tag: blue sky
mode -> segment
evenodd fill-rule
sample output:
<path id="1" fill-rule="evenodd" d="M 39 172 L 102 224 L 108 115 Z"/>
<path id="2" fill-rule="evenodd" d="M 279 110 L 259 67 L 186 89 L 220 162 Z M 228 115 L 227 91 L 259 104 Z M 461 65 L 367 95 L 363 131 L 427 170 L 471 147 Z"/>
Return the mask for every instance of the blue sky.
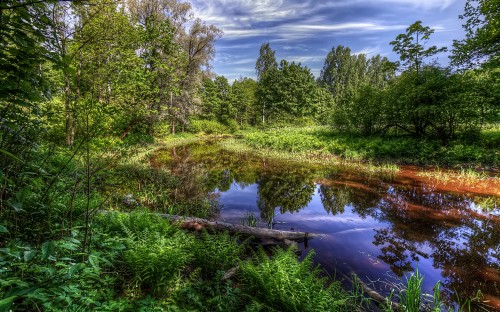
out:
<path id="1" fill-rule="evenodd" d="M 418 20 L 436 30 L 429 44 L 450 47 L 453 39 L 461 39 L 464 34 L 461 26 L 463 22 L 457 18 L 463 11 L 465 0 L 327 0 L 323 1 L 305 0 L 190 0 L 195 15 L 208 23 L 218 26 L 224 33 L 223 37 L 216 42 L 216 57 L 212 63 L 214 72 L 219 75 L 224 75 L 231 81 L 240 77 L 255 77 L 255 63 L 262 43 L 269 42 L 276 53 L 278 62 L 282 59 L 299 62 L 309 67 L 317 78 L 322 67 L 326 56 L 332 47 L 339 45 L 349 46 L 354 53 L 364 53 L 370 56 L 377 54 L 385 55 L 391 60 L 398 60 L 389 43 L 399 34 L 404 32 L 409 25 Z M 439 63 L 448 64 L 447 54 L 440 54 Z"/>

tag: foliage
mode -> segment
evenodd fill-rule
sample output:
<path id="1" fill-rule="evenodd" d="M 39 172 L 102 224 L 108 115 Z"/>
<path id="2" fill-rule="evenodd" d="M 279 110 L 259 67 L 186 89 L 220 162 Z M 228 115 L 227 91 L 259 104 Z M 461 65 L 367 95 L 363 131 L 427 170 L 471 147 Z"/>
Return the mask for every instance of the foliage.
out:
<path id="1" fill-rule="evenodd" d="M 313 268 L 312 258 L 314 254 L 310 252 L 301 262 L 298 261 L 293 249 L 285 250 L 275 249 L 271 260 L 261 248 L 251 262 L 241 262 L 240 269 L 241 281 L 244 293 L 249 295 L 254 300 L 253 307 L 259 307 L 258 311 L 335 311 L 356 310 L 355 306 L 351 304 L 353 298 L 349 298 L 339 284 L 335 282 L 326 287 L 326 279 L 320 277 L 320 272 L 318 268 Z"/>
<path id="2" fill-rule="evenodd" d="M 181 232 L 176 232 L 169 237 L 165 237 L 156 232 L 150 232 L 146 230 L 138 234 L 131 232 L 128 235 L 128 248 L 124 253 L 124 260 L 126 265 L 132 276 L 131 283 L 141 291 L 147 291 L 153 295 L 159 297 L 167 296 L 169 291 L 180 276 L 181 272 L 192 258 L 189 252 L 193 246 L 192 238 Z"/>
<path id="3" fill-rule="evenodd" d="M 259 80 L 268 72 L 279 67 L 275 57 L 275 51 L 271 49 L 269 42 L 262 44 L 260 48 L 259 54 L 259 58 L 257 60 L 255 68 L 256 69 L 257 79 Z"/>
<path id="4" fill-rule="evenodd" d="M 466 38 L 461 40 L 455 40 L 453 44 L 453 53 L 451 57 L 453 65 L 469 68 L 473 68 L 483 63 L 484 66 L 492 68 L 497 67 L 499 63 L 500 43 L 499 37 L 500 21 L 500 13 L 498 9 L 498 1 L 494 0 L 467 0 L 465 4 L 464 14 L 459 17 L 465 21 L 464 27 Z"/>
<path id="5" fill-rule="evenodd" d="M 124 246 L 115 238 L 98 235 L 98 242 L 95 246 L 100 251 L 93 251 L 83 262 L 79 252 L 81 248 L 80 233 L 75 232 L 76 237 L 68 237 L 55 241 L 46 241 L 39 247 L 12 240 L 0 250 L 0 265 L 4 268 L 1 272 L 0 297 L 9 299 L 2 301 L 2 309 L 8 310 L 13 304 L 16 310 L 31 309 L 35 306 L 46 311 L 75 310 L 83 308 L 88 309 L 99 309 L 103 303 L 113 298 L 115 294 L 114 290 L 117 279 L 116 275 L 104 273 L 112 269 L 112 263 Z"/>
<path id="6" fill-rule="evenodd" d="M 467 163 L 473 163 L 494 166 L 499 163 L 499 156 L 494 146 L 489 143 L 491 135 L 482 135 L 471 144 L 465 145 L 460 140 L 450 141 L 447 147 L 440 146 L 440 142 L 435 140 L 420 140 L 413 138 L 388 135 L 384 137 L 373 136 L 365 137 L 340 133 L 325 127 L 318 127 L 314 128 L 291 128 L 271 129 L 267 131 L 248 131 L 243 134 L 245 143 L 254 148 L 275 150 L 284 153 L 294 153 L 299 152 L 312 154 L 329 155 L 333 154 L 352 159 L 356 155 L 357 160 L 374 161 L 388 160 L 392 162 L 420 164 L 427 164 L 431 163 L 453 165 Z"/>
<path id="7" fill-rule="evenodd" d="M 205 231 L 203 231 L 198 239 L 195 243 L 192 250 L 194 259 L 193 260 L 193 264 L 198 268 L 200 268 L 200 273 L 203 277 L 208 279 L 215 278 L 220 278 L 223 273 L 233 268 L 238 264 L 238 260 L 244 255 L 246 244 L 239 244 L 238 238 L 232 236 L 227 233 L 219 234 L 209 234 Z"/>
<path id="8" fill-rule="evenodd" d="M 190 122 L 188 130 L 191 132 L 195 133 L 216 134 L 222 134 L 230 132 L 228 127 L 216 121 L 212 120 L 206 120 L 192 119 Z"/>
<path id="9" fill-rule="evenodd" d="M 333 95 L 333 101 L 326 101 L 330 104 L 324 108 L 325 112 L 323 118 L 328 124 L 332 124 L 338 129 L 348 131 L 359 129 L 368 135 L 376 131 L 377 125 L 382 122 L 381 118 L 384 108 L 381 104 L 381 91 L 387 84 L 388 80 L 394 76 L 394 66 L 384 57 L 378 55 L 369 59 L 363 54 L 352 55 L 349 47 L 337 46 L 330 51 L 327 56 L 319 78 L 317 82 Z"/>
<path id="10" fill-rule="evenodd" d="M 403 67 L 411 71 L 415 70 L 418 74 L 423 64 L 425 59 L 431 57 L 436 54 L 447 50 L 445 47 L 439 48 L 435 46 L 426 47 L 427 43 L 434 32 L 429 26 L 423 26 L 421 21 L 417 21 L 411 25 L 406 29 L 406 33 L 398 35 L 395 40 L 390 43 L 393 47 L 393 51 L 399 54 L 401 61 L 403 61 Z"/>

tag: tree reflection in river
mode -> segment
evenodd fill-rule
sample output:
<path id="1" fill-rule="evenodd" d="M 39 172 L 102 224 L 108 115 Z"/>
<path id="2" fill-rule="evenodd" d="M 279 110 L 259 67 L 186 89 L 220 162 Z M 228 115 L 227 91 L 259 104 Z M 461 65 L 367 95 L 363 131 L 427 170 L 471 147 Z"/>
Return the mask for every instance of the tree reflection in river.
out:
<path id="1" fill-rule="evenodd" d="M 384 179 L 367 178 L 355 173 L 345 174 L 337 169 L 332 174 L 329 168 L 319 168 L 301 164 L 292 164 L 228 152 L 215 145 L 206 144 L 170 151 L 167 159 L 172 173 L 179 177 L 183 185 L 175 196 L 204 196 L 208 193 L 216 191 L 229 193 L 247 186 L 255 187 L 255 196 L 249 205 L 254 205 L 260 210 L 261 218 L 272 224 L 275 214 L 298 213 L 313 202 L 316 195 L 328 217 L 308 220 L 330 220 L 354 213 L 362 219 L 372 220 L 374 233 L 371 243 L 378 248 L 377 257 L 389 266 L 396 275 L 401 276 L 406 272 L 414 270 L 418 262 L 430 263 L 441 276 L 442 283 L 448 298 L 456 298 L 455 292 L 462 297 L 473 297 L 479 288 L 488 300 L 500 300 L 500 220 L 496 203 L 498 198 L 484 197 L 478 199 L 493 207 L 489 214 L 474 208 L 476 199 L 470 195 L 436 191 L 432 185 L 416 185 L 400 182 L 387 183 Z M 345 242 L 350 245 L 356 242 Z"/>
<path id="2" fill-rule="evenodd" d="M 271 224 L 275 214 L 275 209 L 278 208 L 281 214 L 288 212 L 296 212 L 306 207 L 311 200 L 315 189 L 315 185 L 311 180 L 311 176 L 306 173 L 295 170 L 276 174 L 264 174 L 257 180 L 258 190 L 258 200 L 257 205 L 261 213 L 261 218 Z"/>

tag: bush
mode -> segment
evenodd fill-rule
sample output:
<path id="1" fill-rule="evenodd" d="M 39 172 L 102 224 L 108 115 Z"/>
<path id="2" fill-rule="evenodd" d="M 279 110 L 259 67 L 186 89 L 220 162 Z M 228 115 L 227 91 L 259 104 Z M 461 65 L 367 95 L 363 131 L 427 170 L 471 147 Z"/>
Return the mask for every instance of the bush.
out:
<path id="1" fill-rule="evenodd" d="M 191 120 L 189 125 L 188 130 L 193 133 L 219 134 L 223 134 L 228 132 L 228 128 L 225 126 L 216 121 L 208 120 L 202 120 L 194 119 L 192 120 Z"/>
<path id="2" fill-rule="evenodd" d="M 197 240 L 193 249 L 195 267 L 200 268 L 202 276 L 208 278 L 212 278 L 220 272 L 226 271 L 234 267 L 238 264 L 238 260 L 243 254 L 245 249 L 245 245 L 238 245 L 237 239 L 228 234 L 210 235 L 205 231 L 202 234 L 199 240 Z"/>

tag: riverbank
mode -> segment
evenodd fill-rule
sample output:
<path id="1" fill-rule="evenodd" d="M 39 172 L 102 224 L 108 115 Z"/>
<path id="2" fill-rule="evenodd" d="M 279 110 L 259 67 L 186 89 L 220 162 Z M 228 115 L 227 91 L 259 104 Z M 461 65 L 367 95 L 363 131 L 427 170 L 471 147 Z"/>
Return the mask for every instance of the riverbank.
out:
<path id="1" fill-rule="evenodd" d="M 355 137 L 335 134 L 325 127 L 305 127 L 301 128 L 288 128 L 265 130 L 244 130 L 232 135 L 186 135 L 179 137 L 168 136 L 164 141 L 171 145 L 186 142 L 192 143 L 205 140 L 215 141 L 226 150 L 238 153 L 251 153 L 262 157 L 300 163 L 334 166 L 363 173 L 367 176 L 376 175 L 391 181 L 398 176 L 405 179 L 410 178 L 426 183 L 430 183 L 441 189 L 472 192 L 479 194 L 500 196 L 500 172 L 499 168 L 500 150 L 496 147 L 500 145 L 500 132 L 495 129 L 483 132 L 481 141 L 475 145 L 465 146 L 457 142 L 447 147 L 442 147 L 436 142 L 417 141 L 413 139 L 392 137 L 384 138 L 373 138 Z"/>
<path id="2" fill-rule="evenodd" d="M 57 172 L 61 164 L 68 163 L 69 170 L 60 175 L 53 194 L 65 189 L 75 189 L 72 171 L 82 176 L 89 172 L 92 185 L 91 193 L 75 192 L 67 196 L 51 196 L 49 219 L 23 219 L 23 210 L 17 211 L 18 226 L 7 224 L 0 226 L 0 234 L 3 241 L 0 251 L 0 263 L 9 265 L 0 274 L 2 280 L 0 308 L 20 310 L 35 306 L 45 311 L 74 310 L 79 309 L 107 311 L 185 311 L 189 310 L 208 311 L 366 311 L 374 308 L 355 283 L 351 288 L 342 288 L 335 279 L 325 279 L 320 269 L 312 265 L 312 253 L 300 263 L 294 250 L 277 249 L 265 252 L 258 247 L 251 247 L 250 242 L 226 234 L 190 233 L 166 221 L 150 216 L 151 211 L 190 216 L 211 217 L 220 208 L 196 180 L 182 180 L 172 175 L 171 168 L 152 168 L 151 157 L 156 150 L 176 147 L 181 153 L 182 147 L 208 138 L 192 135 L 180 135 L 157 140 L 136 140 L 141 143 L 106 139 L 95 144 L 90 159 L 92 170 L 85 166 L 85 155 L 81 155 L 71 162 L 71 153 L 63 149 L 56 151 L 56 160 L 50 170 Z M 46 240 L 39 242 L 33 241 L 26 232 L 15 232 L 29 224 L 40 231 L 47 231 Z M 238 145 L 241 139 L 225 137 L 219 144 L 242 151 L 245 145 Z M 121 211 L 140 211 L 130 214 L 116 213 L 105 217 L 96 215 L 95 211 L 103 209 Z M 196 188 L 198 196 L 185 198 L 180 190 L 187 187 Z M 71 231 L 58 230 L 58 222 L 69 223 Z M 306 161 L 310 159 L 294 152 L 290 159 Z M 24 202 L 37 202 L 37 193 L 30 193 Z M 235 267 L 239 268 L 237 273 L 228 278 L 223 278 L 226 273 Z M 42 228 L 41 220 L 49 220 L 52 228 Z M 189 177 L 198 174 L 187 168 Z M 338 161 L 338 157 L 331 157 L 332 163 Z M 264 156 L 267 149 L 258 149 Z"/>
<path id="3" fill-rule="evenodd" d="M 441 166 L 449 168 L 458 168 L 462 167 L 475 168 L 482 170 L 497 170 L 500 163 L 500 131 L 497 127 L 482 132 L 479 137 L 468 143 L 464 140 L 450 142 L 449 146 L 441 146 L 438 141 L 426 140 L 417 140 L 412 138 L 391 136 L 379 137 L 363 137 L 336 133 L 326 127 L 309 127 L 295 128 L 285 128 L 262 130 L 248 130 L 239 132 L 239 136 L 244 143 L 254 149 L 260 150 L 264 149 L 286 153 L 302 153 L 320 157 L 336 157 L 349 161 L 357 161 L 395 164 L 400 165 Z"/>

